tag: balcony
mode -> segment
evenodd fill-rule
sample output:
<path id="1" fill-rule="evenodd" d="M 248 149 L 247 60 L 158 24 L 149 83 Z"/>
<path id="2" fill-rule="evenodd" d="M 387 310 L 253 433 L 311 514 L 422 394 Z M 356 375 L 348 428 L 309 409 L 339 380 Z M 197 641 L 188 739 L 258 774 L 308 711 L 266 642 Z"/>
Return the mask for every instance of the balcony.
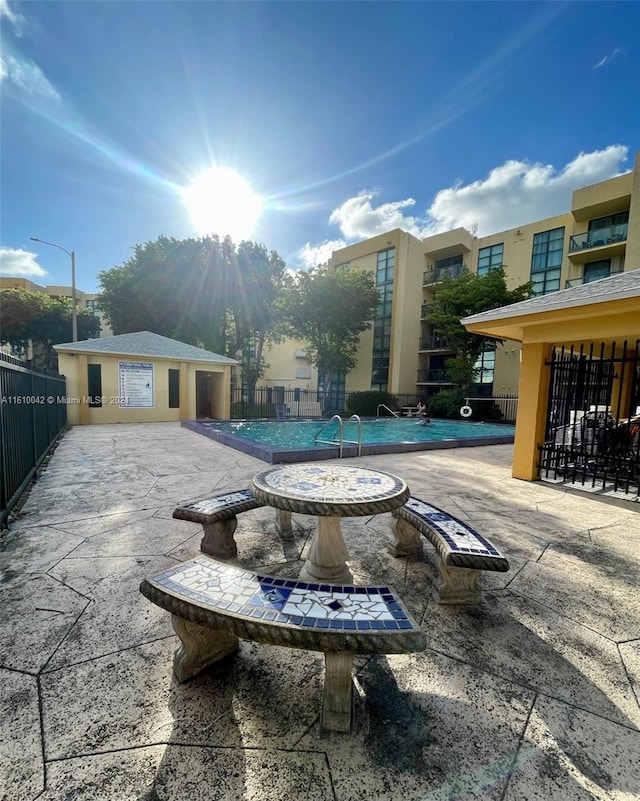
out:
<path id="1" fill-rule="evenodd" d="M 447 351 L 451 349 L 447 340 L 436 336 L 429 336 L 425 337 L 422 337 L 419 342 L 419 351 L 438 350 Z"/>
<path id="2" fill-rule="evenodd" d="M 420 313 L 420 319 L 424 319 L 428 317 L 428 313 L 431 306 L 431 304 L 427 303 L 422 303 Z"/>
<path id="3" fill-rule="evenodd" d="M 419 370 L 416 384 L 440 384 L 449 385 L 452 383 L 446 378 L 446 369 L 428 369 L 424 370 Z"/>
<path id="4" fill-rule="evenodd" d="M 611 275 L 615 275 L 620 273 L 624 271 L 618 270 L 620 271 L 614 271 L 605 275 L 589 275 L 566 280 L 565 285 L 565 289 L 571 288 L 602 279 Z"/>
<path id="5" fill-rule="evenodd" d="M 572 263 L 582 263 L 599 258 L 610 258 L 614 256 L 621 255 L 625 252 L 628 229 L 628 222 L 571 236 L 570 239 L 568 256 Z"/>
<path id="6" fill-rule="evenodd" d="M 462 263 L 458 264 L 452 265 L 445 267 L 432 267 L 425 271 L 423 275 L 423 285 L 427 285 L 440 282 L 447 278 L 456 278 L 466 270 L 466 265 Z"/>

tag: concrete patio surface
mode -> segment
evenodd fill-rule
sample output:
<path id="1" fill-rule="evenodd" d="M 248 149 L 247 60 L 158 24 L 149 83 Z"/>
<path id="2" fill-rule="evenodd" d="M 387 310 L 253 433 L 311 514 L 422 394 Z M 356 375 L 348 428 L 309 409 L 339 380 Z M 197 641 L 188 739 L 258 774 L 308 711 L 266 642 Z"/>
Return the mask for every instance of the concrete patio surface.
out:
<path id="1" fill-rule="evenodd" d="M 509 557 L 510 572 L 483 574 L 484 602 L 478 607 L 439 607 L 431 596 L 437 573 L 431 547 L 425 542 L 424 556 L 395 560 L 386 550 L 391 541 L 390 514 L 345 520 L 343 528 L 357 583 L 391 583 L 427 634 L 428 649 L 415 655 L 357 657 L 352 735 L 317 736 L 323 664 L 322 654 L 244 642 L 239 653 L 217 669 L 180 686 L 172 676 L 172 655 L 177 643 L 167 613 L 150 604 L 137 590 L 141 580 L 199 553 L 201 526 L 171 518 L 176 504 L 243 486 L 266 464 L 171 423 L 75 427 L 64 436 L 20 513 L 1 536 L 0 697 L 0 798 L 4 801 L 209 801 L 225 800 L 412 801 L 467 799 L 564 801 L 640 799 L 640 510 L 638 504 L 616 505 L 566 490 L 510 478 L 511 445 L 361 457 L 358 463 L 402 475 L 415 495 L 446 509 L 486 535 Z M 263 507 L 239 516 L 237 564 L 295 577 L 301 568 L 314 520 L 293 514 L 295 538 L 285 542 L 276 535 L 274 511 Z"/>

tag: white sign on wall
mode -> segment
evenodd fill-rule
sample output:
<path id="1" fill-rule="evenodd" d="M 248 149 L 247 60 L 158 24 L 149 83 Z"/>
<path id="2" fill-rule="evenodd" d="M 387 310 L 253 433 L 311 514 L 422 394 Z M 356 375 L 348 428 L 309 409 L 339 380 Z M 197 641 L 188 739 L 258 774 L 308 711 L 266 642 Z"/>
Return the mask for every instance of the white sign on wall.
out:
<path id="1" fill-rule="evenodd" d="M 153 384 L 153 364 L 142 362 L 128 362 L 120 361 L 119 366 L 119 404 L 121 408 L 154 408 Z"/>

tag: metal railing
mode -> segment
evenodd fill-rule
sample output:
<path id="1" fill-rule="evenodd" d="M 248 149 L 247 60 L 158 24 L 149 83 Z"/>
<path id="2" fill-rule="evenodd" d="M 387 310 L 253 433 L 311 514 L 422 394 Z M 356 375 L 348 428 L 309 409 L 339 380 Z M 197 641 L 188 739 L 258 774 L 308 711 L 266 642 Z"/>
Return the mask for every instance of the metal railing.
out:
<path id="1" fill-rule="evenodd" d="M 67 422 L 66 387 L 65 377 L 51 371 L 34 368 L 27 363 L 0 352 L 0 526 L 5 525 L 10 512 L 15 506 L 51 447 L 60 436 Z"/>
<path id="2" fill-rule="evenodd" d="M 400 416 L 398 413 L 388 407 L 387 405 L 383 404 L 378 404 L 376 412 L 376 416 L 379 417 L 380 415 L 380 409 L 384 409 L 389 412 L 392 416 L 399 418 Z"/>
<path id="3" fill-rule="evenodd" d="M 626 241 L 628 233 L 628 223 L 624 223 L 573 235 L 570 237 L 569 248 L 569 254 L 583 249 L 599 247 L 609 244 L 613 244 Z"/>
<path id="4" fill-rule="evenodd" d="M 314 445 L 323 444 L 339 446 L 339 458 L 343 458 L 343 448 L 344 444 L 350 444 L 357 445 L 358 449 L 357 455 L 361 456 L 362 438 L 362 424 L 361 419 L 357 414 L 353 414 L 346 423 L 345 423 L 340 415 L 336 414 L 318 431 L 314 438 Z M 354 422 L 357 426 L 357 440 L 351 440 L 345 439 L 344 435 L 345 427 Z M 335 433 L 331 439 L 321 438 L 324 432 L 329 429 L 334 422 L 338 422 L 338 427 Z"/>
<path id="5" fill-rule="evenodd" d="M 569 288 L 602 279 L 603 278 L 618 274 L 623 271 L 612 271 L 605 274 L 595 275 L 588 275 L 571 279 L 565 280 L 565 288 Z"/>
<path id="6" fill-rule="evenodd" d="M 623 495 L 640 497 L 640 340 L 615 343 L 586 343 L 577 348 L 555 348 L 551 361 L 546 363 L 550 373 L 545 441 L 538 444 L 539 456 L 538 465 L 542 478 L 574 485 L 586 485 L 600 492 L 612 491 Z"/>
<path id="7" fill-rule="evenodd" d="M 443 338 L 435 336 L 420 337 L 419 344 L 419 350 L 449 350 L 450 346 L 447 340 Z"/>
<path id="8" fill-rule="evenodd" d="M 447 378 L 447 373 L 446 369 L 424 369 L 418 371 L 417 384 L 426 383 L 444 383 L 449 384 L 453 383 Z"/>
<path id="9" fill-rule="evenodd" d="M 462 274 L 466 269 L 466 265 L 459 263 L 460 264 L 450 265 L 446 267 L 433 267 L 423 272 L 423 285 L 439 282 L 447 278 L 455 278 Z"/>

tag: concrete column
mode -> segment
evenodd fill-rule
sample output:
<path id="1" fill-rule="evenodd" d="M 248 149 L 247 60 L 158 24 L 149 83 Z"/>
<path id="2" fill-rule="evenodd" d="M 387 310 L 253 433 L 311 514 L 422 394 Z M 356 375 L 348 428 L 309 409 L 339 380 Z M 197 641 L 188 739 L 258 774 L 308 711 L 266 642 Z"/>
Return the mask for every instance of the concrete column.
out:
<path id="1" fill-rule="evenodd" d="M 518 397 L 518 408 L 515 435 L 512 473 L 513 477 L 529 480 L 535 480 L 540 476 L 536 465 L 538 458 L 538 445 L 543 443 L 545 433 L 550 375 L 550 368 L 544 364 L 551 359 L 553 345 L 546 343 L 523 344 Z"/>
<path id="2" fill-rule="evenodd" d="M 190 419 L 189 410 L 188 385 L 188 366 L 186 362 L 179 362 L 179 420 L 186 420 Z"/>

